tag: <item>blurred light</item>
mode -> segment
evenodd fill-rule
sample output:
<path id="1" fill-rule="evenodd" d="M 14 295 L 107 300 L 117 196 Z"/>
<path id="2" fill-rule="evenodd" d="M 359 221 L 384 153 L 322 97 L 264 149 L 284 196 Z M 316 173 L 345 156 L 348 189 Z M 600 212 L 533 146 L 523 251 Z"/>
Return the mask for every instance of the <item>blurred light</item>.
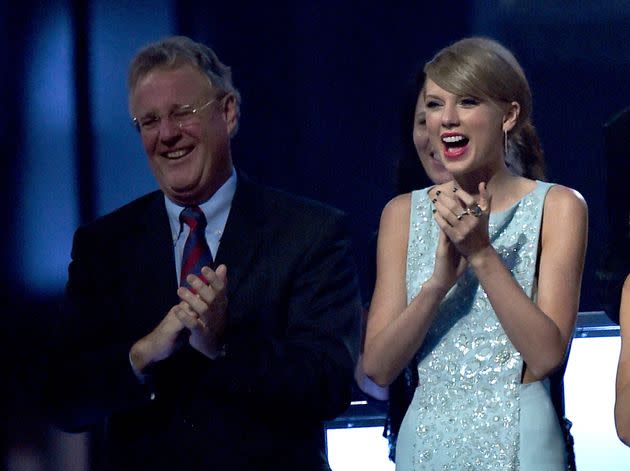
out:
<path id="1" fill-rule="evenodd" d="M 621 443 L 616 434 L 614 420 L 615 380 L 620 347 L 620 336 L 598 337 L 574 338 L 572 345 L 564 382 L 565 392 L 566 417 L 573 422 L 572 432 L 575 441 L 576 467 L 581 471 L 599 471 L 628 469 L 630 461 L 630 449 Z"/>
<path id="2" fill-rule="evenodd" d="M 65 282 L 72 236 L 77 220 L 76 200 L 77 196 L 74 169 L 74 121 L 72 43 L 70 14 L 65 4 L 53 6 L 43 6 L 33 12 L 30 50 L 27 55 L 25 79 L 24 140 L 21 154 L 13 157 L 21 159 L 22 181 L 18 183 L 16 207 L 19 220 L 15 227 L 16 239 L 16 269 L 19 284 L 34 294 L 54 293 L 61 290 Z"/>

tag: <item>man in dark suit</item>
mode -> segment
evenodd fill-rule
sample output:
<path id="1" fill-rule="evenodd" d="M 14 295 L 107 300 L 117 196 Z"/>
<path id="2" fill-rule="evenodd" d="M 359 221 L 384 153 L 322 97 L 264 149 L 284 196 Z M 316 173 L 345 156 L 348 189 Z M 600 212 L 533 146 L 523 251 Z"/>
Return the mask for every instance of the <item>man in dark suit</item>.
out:
<path id="1" fill-rule="evenodd" d="M 359 338 L 360 307 L 356 276 L 340 211 L 258 185 L 234 171 L 229 144 L 238 124 L 240 96 L 232 83 L 230 72 L 209 48 L 181 36 L 148 45 L 132 61 L 129 73 L 130 109 L 161 191 L 152 192 L 76 231 L 65 301 L 54 359 L 50 394 L 55 420 L 67 431 L 81 431 L 106 420 L 106 470 L 328 470 L 322 421 L 335 417 L 348 407 Z M 203 214 L 205 242 L 213 259 L 199 271 L 187 274 L 188 246 L 197 225 L 179 217 L 186 207 Z"/>

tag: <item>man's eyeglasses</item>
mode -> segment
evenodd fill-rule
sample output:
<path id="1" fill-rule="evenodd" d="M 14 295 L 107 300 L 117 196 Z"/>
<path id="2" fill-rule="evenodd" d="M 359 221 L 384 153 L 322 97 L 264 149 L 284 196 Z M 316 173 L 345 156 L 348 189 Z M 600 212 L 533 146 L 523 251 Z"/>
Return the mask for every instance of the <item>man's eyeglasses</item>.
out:
<path id="1" fill-rule="evenodd" d="M 196 123 L 198 118 L 197 114 L 212 103 L 220 99 L 214 98 L 196 108 L 191 105 L 186 105 L 180 106 L 172 110 L 166 117 L 174 123 L 180 128 L 186 127 Z M 159 127 L 163 117 L 155 114 L 150 114 L 139 118 L 133 117 L 133 124 L 139 132 L 149 133 L 156 131 Z"/>

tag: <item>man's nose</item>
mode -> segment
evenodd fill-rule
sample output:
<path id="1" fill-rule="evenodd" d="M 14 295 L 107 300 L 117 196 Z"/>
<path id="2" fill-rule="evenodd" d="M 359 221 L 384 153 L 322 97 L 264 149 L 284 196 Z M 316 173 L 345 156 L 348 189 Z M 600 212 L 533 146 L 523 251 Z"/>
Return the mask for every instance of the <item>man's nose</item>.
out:
<path id="1" fill-rule="evenodd" d="M 158 128 L 159 136 L 162 141 L 172 141 L 174 138 L 178 138 L 181 134 L 181 128 L 179 124 L 169 116 L 167 116 L 160 119 L 159 127 Z"/>

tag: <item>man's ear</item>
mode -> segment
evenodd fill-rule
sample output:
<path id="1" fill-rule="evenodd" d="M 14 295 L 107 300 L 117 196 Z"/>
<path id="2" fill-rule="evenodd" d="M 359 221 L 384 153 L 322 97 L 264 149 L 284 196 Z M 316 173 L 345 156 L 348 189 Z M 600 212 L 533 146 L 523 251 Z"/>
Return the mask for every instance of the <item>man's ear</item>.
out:
<path id="1" fill-rule="evenodd" d="M 223 100 L 223 107 L 222 111 L 225 117 L 228 133 L 230 137 L 233 136 L 238 128 L 239 115 L 237 103 L 236 98 L 233 94 L 228 94 Z"/>

